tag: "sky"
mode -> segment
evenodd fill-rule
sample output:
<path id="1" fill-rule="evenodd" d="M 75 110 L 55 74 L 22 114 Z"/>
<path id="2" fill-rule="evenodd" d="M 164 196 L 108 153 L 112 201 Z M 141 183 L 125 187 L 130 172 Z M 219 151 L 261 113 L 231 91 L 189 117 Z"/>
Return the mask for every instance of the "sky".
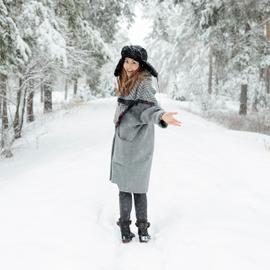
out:
<path id="1" fill-rule="evenodd" d="M 135 13 L 136 15 L 135 22 L 131 28 L 129 30 L 129 35 L 128 35 L 131 42 L 133 44 L 144 46 L 145 44 L 144 39 L 149 31 L 150 31 L 151 23 L 150 21 L 145 19 L 146 18 L 142 18 L 142 8 L 141 4 L 137 4 L 135 8 Z"/>

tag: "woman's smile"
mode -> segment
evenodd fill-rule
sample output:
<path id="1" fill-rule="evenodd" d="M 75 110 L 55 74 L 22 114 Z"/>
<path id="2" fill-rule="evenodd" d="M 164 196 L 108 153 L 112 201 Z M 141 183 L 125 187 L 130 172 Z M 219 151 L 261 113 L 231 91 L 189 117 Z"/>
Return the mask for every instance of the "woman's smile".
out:
<path id="1" fill-rule="evenodd" d="M 126 56 L 124 63 L 124 65 L 123 66 L 129 78 L 139 67 L 139 62 L 131 58 L 127 57 Z"/>

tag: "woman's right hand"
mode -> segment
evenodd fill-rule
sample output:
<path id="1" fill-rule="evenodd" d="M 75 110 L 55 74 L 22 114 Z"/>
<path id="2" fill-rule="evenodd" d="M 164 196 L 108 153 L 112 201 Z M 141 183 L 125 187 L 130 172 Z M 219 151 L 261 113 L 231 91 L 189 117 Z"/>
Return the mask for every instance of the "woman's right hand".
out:
<path id="1" fill-rule="evenodd" d="M 177 112 L 167 112 L 163 114 L 161 118 L 164 121 L 168 124 L 177 126 L 181 126 L 181 124 L 183 124 L 172 116 L 179 113 Z"/>

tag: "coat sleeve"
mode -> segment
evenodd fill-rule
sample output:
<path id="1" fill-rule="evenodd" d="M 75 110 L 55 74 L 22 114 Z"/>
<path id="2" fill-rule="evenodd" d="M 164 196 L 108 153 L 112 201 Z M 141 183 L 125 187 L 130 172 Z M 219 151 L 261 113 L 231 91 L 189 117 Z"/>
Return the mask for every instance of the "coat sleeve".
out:
<path id="1" fill-rule="evenodd" d="M 146 104 L 140 104 L 141 110 L 139 118 L 142 123 L 147 124 L 151 123 L 156 124 L 160 127 L 165 129 L 168 125 L 165 121 L 161 120 L 160 121 L 160 116 L 166 111 L 162 108 L 161 108 L 157 101 L 155 97 L 156 90 L 153 88 L 151 80 L 147 79 L 145 80 L 144 80 L 139 88 L 138 98 L 147 101 L 153 102 L 155 106 L 153 106 Z"/>

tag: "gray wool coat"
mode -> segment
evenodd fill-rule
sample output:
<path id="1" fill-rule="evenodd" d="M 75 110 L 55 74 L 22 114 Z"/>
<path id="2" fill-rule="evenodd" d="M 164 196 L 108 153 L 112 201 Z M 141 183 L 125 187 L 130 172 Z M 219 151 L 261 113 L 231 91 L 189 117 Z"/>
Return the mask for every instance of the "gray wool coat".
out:
<path id="1" fill-rule="evenodd" d="M 159 105 L 155 97 L 156 90 L 152 87 L 152 78 L 150 76 L 140 82 L 137 82 L 131 91 L 128 96 L 120 96 L 124 99 L 129 100 L 141 99 L 147 101 L 154 102 L 154 106 L 140 103 L 132 107 L 124 116 L 119 126 L 115 129 L 115 133 L 113 139 L 111 152 L 110 179 L 111 182 L 117 184 L 120 191 L 135 193 L 146 193 L 148 190 L 151 167 L 154 149 L 155 124 L 162 128 L 166 128 L 168 124 L 160 119 L 161 114 L 165 112 Z M 118 102 L 113 121 L 115 125 L 119 115 L 128 106 Z"/>

